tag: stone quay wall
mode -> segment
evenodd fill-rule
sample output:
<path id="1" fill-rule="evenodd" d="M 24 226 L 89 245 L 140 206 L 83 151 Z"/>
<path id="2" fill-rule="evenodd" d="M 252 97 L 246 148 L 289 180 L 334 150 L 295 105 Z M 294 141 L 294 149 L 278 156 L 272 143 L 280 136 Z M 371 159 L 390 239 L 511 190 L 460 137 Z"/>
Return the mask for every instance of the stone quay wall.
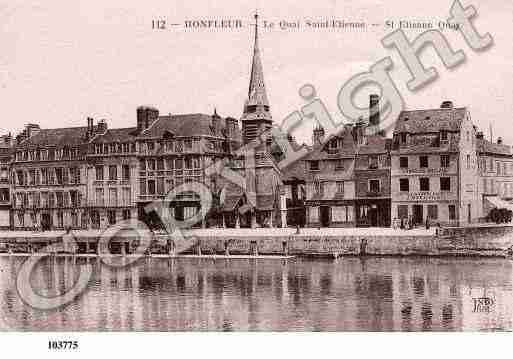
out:
<path id="1" fill-rule="evenodd" d="M 358 231 L 348 232 L 326 232 L 295 234 L 277 231 L 273 234 L 261 234 L 254 232 L 250 235 L 217 230 L 211 231 L 205 230 L 198 232 L 193 231 L 180 240 L 175 240 L 165 235 L 154 235 L 151 253 L 172 255 L 185 254 L 208 255 L 264 255 L 328 257 L 374 255 L 407 256 L 472 256 L 513 258 L 513 226 L 499 225 L 493 226 L 442 228 L 435 233 L 411 233 L 403 231 L 395 234 L 388 231 L 375 231 L 365 235 L 359 235 Z M 98 245 L 101 236 L 82 236 L 77 233 L 75 237 L 78 245 L 78 253 L 100 254 L 111 249 L 113 254 L 134 254 L 139 241 L 135 238 L 127 235 L 116 236 L 109 245 L 102 242 L 102 249 Z M 5 252 L 12 253 L 14 249 L 26 246 L 28 253 L 44 250 L 45 245 L 61 241 L 62 234 L 53 237 L 50 233 L 43 238 L 35 238 L 27 234 L 18 236 L 12 234 L 7 238 L 3 238 L 0 232 L 0 248 Z"/>

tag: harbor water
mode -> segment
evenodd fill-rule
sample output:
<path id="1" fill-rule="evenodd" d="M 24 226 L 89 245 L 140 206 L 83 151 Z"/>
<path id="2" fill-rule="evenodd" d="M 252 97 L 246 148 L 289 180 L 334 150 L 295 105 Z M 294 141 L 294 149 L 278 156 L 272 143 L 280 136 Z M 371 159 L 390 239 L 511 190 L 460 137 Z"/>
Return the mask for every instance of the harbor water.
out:
<path id="1" fill-rule="evenodd" d="M 31 285 L 43 296 L 55 296 L 71 287 L 84 265 L 93 265 L 93 276 L 85 292 L 65 306 L 48 311 L 32 308 L 20 299 L 16 286 L 16 277 L 20 267 L 27 257 L 3 256 L 0 260 L 0 331 L 17 331 L 492 331 L 513 329 L 513 273 L 511 260 L 497 258 L 345 257 L 334 260 L 297 258 L 282 259 L 143 258 L 134 264 L 119 268 L 108 266 L 98 258 L 49 257 L 41 259 L 32 274 Z"/>

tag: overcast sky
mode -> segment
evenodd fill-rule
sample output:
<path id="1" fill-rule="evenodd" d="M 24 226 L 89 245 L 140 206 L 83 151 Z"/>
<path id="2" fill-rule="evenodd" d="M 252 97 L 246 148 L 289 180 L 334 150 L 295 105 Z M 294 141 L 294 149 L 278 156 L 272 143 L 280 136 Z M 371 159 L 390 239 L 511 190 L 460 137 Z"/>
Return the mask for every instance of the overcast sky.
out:
<path id="1" fill-rule="evenodd" d="M 279 123 L 286 115 L 306 104 L 298 95 L 300 85 L 310 82 L 337 119 L 336 97 L 341 87 L 352 75 L 368 70 L 370 65 L 388 55 L 396 62 L 392 75 L 409 109 L 438 107 L 443 100 L 452 100 L 456 106 L 468 106 L 475 123 L 488 132 L 489 124 L 493 122 L 494 132 L 513 144 L 512 118 L 513 114 L 513 0 L 463 0 L 463 6 L 474 5 L 480 16 L 473 22 L 481 33 L 489 32 L 496 42 L 490 50 L 477 54 L 469 48 L 457 31 L 444 31 L 454 48 L 463 50 L 467 56 L 467 62 L 448 72 L 430 48 L 421 56 L 426 65 L 436 65 L 440 76 L 438 80 L 416 93 L 409 92 L 404 84 L 409 75 L 396 52 L 382 47 L 380 39 L 390 31 L 383 24 L 388 20 L 421 20 L 436 23 L 447 18 L 451 4 L 448 0 L 406 1 L 361 0 L 271 1 L 148 1 L 133 3 L 123 0 L 95 1 L 36 1 L 0 0 L 0 96 L 2 107 L 2 134 L 10 131 L 17 132 L 26 122 L 37 123 L 46 128 L 86 125 L 86 117 L 105 118 L 111 127 L 130 127 L 135 125 L 137 105 L 154 105 L 163 113 L 212 113 L 215 106 L 221 116 L 240 117 L 247 92 L 253 43 L 251 22 L 254 9 L 258 7 L 262 19 L 274 22 L 330 18 L 381 24 L 364 30 L 299 30 L 261 29 L 261 49 L 266 83 L 274 120 Z M 245 26 L 237 30 L 185 30 L 181 25 L 165 31 L 151 30 L 152 19 L 166 19 L 168 23 L 183 24 L 186 19 L 242 19 Z M 311 123 L 294 135 L 300 140 L 310 141 Z M 406 32 L 412 38 L 421 31 L 415 30 Z M 366 101 L 366 92 L 357 99 Z"/>

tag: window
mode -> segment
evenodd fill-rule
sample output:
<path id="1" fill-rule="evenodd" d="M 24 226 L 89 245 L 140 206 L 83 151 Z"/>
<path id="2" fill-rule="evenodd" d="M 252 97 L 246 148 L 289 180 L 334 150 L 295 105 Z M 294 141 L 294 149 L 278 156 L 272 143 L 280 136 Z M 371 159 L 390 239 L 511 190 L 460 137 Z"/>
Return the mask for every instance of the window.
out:
<path id="1" fill-rule="evenodd" d="M 116 188 L 113 188 L 109 189 L 109 205 L 113 207 L 116 207 L 118 203 L 117 189 Z"/>
<path id="2" fill-rule="evenodd" d="M 58 185 L 60 185 L 64 184 L 63 177 L 63 168 L 56 168 L 55 170 L 56 180 Z"/>
<path id="3" fill-rule="evenodd" d="M 124 181 L 126 181 L 130 180 L 130 166 L 128 165 L 123 165 L 122 168 L 122 177 Z"/>
<path id="4" fill-rule="evenodd" d="M 450 205 L 448 206 L 449 212 L 449 220 L 456 220 L 456 206 L 454 205 Z"/>
<path id="5" fill-rule="evenodd" d="M 336 184 L 337 193 L 340 194 L 344 194 L 344 181 L 337 181 Z"/>
<path id="6" fill-rule="evenodd" d="M 117 167 L 116 165 L 113 165 L 109 166 L 109 180 L 112 181 L 116 181 L 117 179 Z"/>
<path id="7" fill-rule="evenodd" d="M 157 162 L 157 170 L 159 171 L 163 171 L 164 169 L 164 160 L 162 159 L 158 159 Z"/>
<path id="8" fill-rule="evenodd" d="M 310 170 L 313 171 L 318 171 L 319 169 L 319 161 L 310 161 Z"/>
<path id="9" fill-rule="evenodd" d="M 335 170 L 344 170 L 344 163 L 342 159 L 337 159 L 339 160 L 336 160 L 335 166 Z"/>
<path id="10" fill-rule="evenodd" d="M 400 168 L 408 168 L 408 157 L 400 157 Z"/>
<path id="11" fill-rule="evenodd" d="M 496 161 L 496 171 L 497 175 L 501 175 L 501 169 L 500 162 L 498 161 Z"/>
<path id="12" fill-rule="evenodd" d="M 95 167 L 96 175 L 96 181 L 103 181 L 104 179 L 104 167 L 102 166 L 97 166 Z"/>
<path id="13" fill-rule="evenodd" d="M 314 183 L 315 194 L 316 193 L 318 195 L 323 195 L 324 191 L 324 183 L 317 180 Z"/>
<path id="14" fill-rule="evenodd" d="M 378 167 L 378 156 L 369 156 L 368 161 L 369 161 L 368 166 L 369 164 L 369 169 L 377 169 Z"/>
<path id="15" fill-rule="evenodd" d="M 163 177 L 159 177 L 157 180 L 157 194 L 161 195 L 165 194 L 164 182 L 164 178 Z"/>
<path id="16" fill-rule="evenodd" d="M 400 136 L 401 144 L 405 144 L 407 141 L 407 134 L 405 133 L 401 133 Z"/>
<path id="17" fill-rule="evenodd" d="M 103 188 L 98 188 L 95 190 L 96 198 L 96 205 L 99 206 L 103 206 L 104 204 L 104 192 Z"/>
<path id="18" fill-rule="evenodd" d="M 147 145 L 148 151 L 154 151 L 155 147 L 155 143 L 153 142 L 148 142 Z"/>
<path id="19" fill-rule="evenodd" d="M 448 168 L 450 165 L 450 159 L 449 155 L 441 155 L 440 158 L 440 163 L 442 168 Z"/>
<path id="20" fill-rule="evenodd" d="M 140 179 L 140 195 L 144 196 L 145 195 L 147 194 L 147 190 L 146 181 L 145 179 Z"/>
<path id="21" fill-rule="evenodd" d="M 111 210 L 109 211 L 108 212 L 108 216 L 109 224 L 111 225 L 115 225 L 116 223 L 116 211 L 112 210 Z"/>
<path id="22" fill-rule="evenodd" d="M 451 189 L 451 182 L 450 177 L 441 177 L 440 180 L 440 190 L 443 191 L 450 191 Z"/>
<path id="23" fill-rule="evenodd" d="M 469 169 L 471 168 L 470 156 L 468 153 L 466 156 L 466 168 Z"/>
<path id="24" fill-rule="evenodd" d="M 409 179 L 407 178 L 401 178 L 399 181 L 400 187 L 400 191 L 403 192 L 409 192 Z"/>
<path id="25" fill-rule="evenodd" d="M 429 191 L 430 189 L 429 178 L 420 178 L 420 191 Z"/>
<path id="26" fill-rule="evenodd" d="M 438 218 L 438 206 L 436 205 L 428 205 L 428 218 L 433 220 L 437 220 Z"/>
<path id="27" fill-rule="evenodd" d="M 406 205 L 398 205 L 397 209 L 398 211 L 398 218 L 400 219 L 407 218 L 408 216 L 408 206 Z"/>
<path id="28" fill-rule="evenodd" d="M 149 161 L 148 159 L 148 171 L 155 171 L 156 167 L 156 164 L 154 159 L 150 159 Z"/>
<path id="29" fill-rule="evenodd" d="M 131 188 L 127 187 L 122 189 L 123 193 L 122 191 L 123 195 L 123 205 L 126 206 L 130 206 L 131 204 Z"/>
<path id="30" fill-rule="evenodd" d="M 440 131 L 440 140 L 443 141 L 447 141 L 448 139 L 448 132 L 444 130 Z"/>
<path id="31" fill-rule="evenodd" d="M 420 156 L 419 158 L 420 164 L 420 168 L 428 168 L 429 166 L 428 156 Z"/>
<path id="32" fill-rule="evenodd" d="M 140 160 L 140 171 L 146 171 L 146 160 Z"/>
<path id="33" fill-rule="evenodd" d="M 371 180 L 373 179 L 369 180 L 369 191 L 373 193 L 378 193 L 380 190 L 380 181 L 378 180 Z"/>
<path id="34" fill-rule="evenodd" d="M 131 219 L 131 214 L 130 210 L 123 210 L 122 214 L 123 218 L 123 220 L 127 220 Z"/>
<path id="35" fill-rule="evenodd" d="M 148 195 L 155 195 L 156 191 L 155 180 L 148 180 Z"/>
<path id="36" fill-rule="evenodd" d="M 174 169 L 174 159 L 166 159 L 166 166 L 168 171 Z"/>

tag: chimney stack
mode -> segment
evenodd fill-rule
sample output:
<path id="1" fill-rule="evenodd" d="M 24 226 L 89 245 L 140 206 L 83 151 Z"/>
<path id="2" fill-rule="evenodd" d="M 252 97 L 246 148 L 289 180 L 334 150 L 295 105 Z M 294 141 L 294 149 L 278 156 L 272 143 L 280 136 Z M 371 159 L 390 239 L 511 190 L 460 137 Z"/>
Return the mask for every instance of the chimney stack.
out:
<path id="1" fill-rule="evenodd" d="M 497 145 L 498 143 L 499 145 L 503 143 L 503 141 L 502 137 L 498 137 L 497 141 Z"/>
<path id="2" fill-rule="evenodd" d="M 37 134 L 40 130 L 40 126 L 36 124 L 28 124 L 25 126 L 25 130 L 26 138 L 29 138 Z"/>
<path id="3" fill-rule="evenodd" d="M 313 133 L 313 137 L 312 141 L 313 143 L 313 147 L 316 148 L 320 145 L 321 145 L 324 139 L 325 133 L 324 127 L 318 126 L 314 128 Z"/>
<path id="4" fill-rule="evenodd" d="M 479 131 L 481 132 L 477 132 L 476 137 L 478 139 L 484 139 L 484 136 L 483 132 Z"/>
<path id="5" fill-rule="evenodd" d="M 105 134 L 107 132 L 108 128 L 108 127 L 107 123 L 105 119 L 103 119 L 99 121 L 97 127 L 97 133 L 100 134 Z"/>
<path id="6" fill-rule="evenodd" d="M 91 139 L 94 135 L 94 119 L 90 117 L 87 117 L 87 129 L 86 136 L 87 140 Z"/>
<path id="7" fill-rule="evenodd" d="M 157 108 L 146 106 L 141 106 L 137 108 L 137 128 L 138 132 L 142 132 L 152 126 L 153 123 L 158 120 L 159 112 Z"/>
<path id="8" fill-rule="evenodd" d="M 454 108 L 453 103 L 452 101 L 443 101 L 440 107 L 442 109 L 452 109 Z"/>
<path id="9" fill-rule="evenodd" d="M 380 120 L 379 103 L 379 95 L 375 94 L 371 94 L 369 97 L 369 125 L 375 127 L 379 129 Z"/>

